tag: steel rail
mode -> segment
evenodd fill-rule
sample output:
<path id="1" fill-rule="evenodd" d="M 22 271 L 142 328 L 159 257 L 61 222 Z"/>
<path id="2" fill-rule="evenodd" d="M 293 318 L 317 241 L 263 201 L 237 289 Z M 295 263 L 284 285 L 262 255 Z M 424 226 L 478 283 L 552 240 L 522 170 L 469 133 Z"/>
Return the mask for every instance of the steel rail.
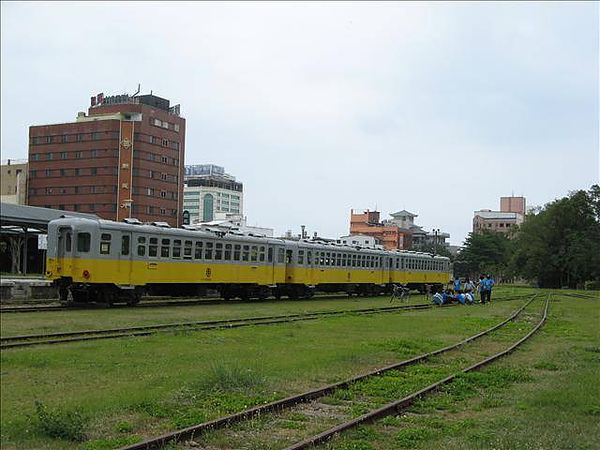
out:
<path id="1" fill-rule="evenodd" d="M 145 336 L 163 331 L 202 330 L 207 330 L 229 328 L 236 328 L 244 326 L 273 324 L 307 320 L 315 320 L 320 317 L 347 314 L 369 314 L 407 310 L 432 308 L 436 305 L 429 304 L 418 304 L 414 305 L 402 305 L 390 307 L 326 311 L 301 314 L 294 314 L 274 316 L 266 316 L 241 319 L 228 319 L 167 324 L 95 330 L 74 331 L 48 334 L 12 336 L 0 339 L 0 349 L 4 349 L 37 345 L 67 343 L 88 340 L 111 339 L 124 337 Z"/>
<path id="2" fill-rule="evenodd" d="M 452 382 L 460 373 L 466 373 L 477 370 L 485 366 L 510 353 L 536 333 L 546 321 L 549 303 L 551 294 L 548 294 L 542 318 L 536 326 L 529 332 L 515 343 L 506 349 L 472 365 L 460 371 L 409 395 L 397 401 L 388 404 L 384 406 L 338 426 L 332 428 L 312 437 L 285 448 L 285 450 L 299 450 L 325 443 L 335 435 L 359 425 L 377 420 L 390 415 L 396 415 L 401 412 L 414 403 L 414 401 L 421 398 L 427 394 L 436 391 L 442 386 Z"/>
<path id="3" fill-rule="evenodd" d="M 226 427 L 233 424 L 248 420 L 266 413 L 277 412 L 331 393 L 337 389 L 346 389 L 353 383 L 394 370 L 415 364 L 441 353 L 447 352 L 492 332 L 503 326 L 515 318 L 537 297 L 536 293 L 529 300 L 506 319 L 492 327 L 449 346 L 408 359 L 344 381 L 332 384 L 307 392 L 289 397 L 214 420 L 195 425 L 132 445 L 122 447 L 118 450 L 142 450 L 161 449 L 169 444 L 187 439 L 191 439 L 206 432 Z"/>

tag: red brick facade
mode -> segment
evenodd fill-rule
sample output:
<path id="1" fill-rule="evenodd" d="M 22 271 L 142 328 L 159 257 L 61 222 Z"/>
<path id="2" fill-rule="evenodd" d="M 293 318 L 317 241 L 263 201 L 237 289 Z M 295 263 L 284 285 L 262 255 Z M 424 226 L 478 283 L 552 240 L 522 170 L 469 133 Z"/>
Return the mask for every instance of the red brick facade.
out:
<path id="1" fill-rule="evenodd" d="M 185 120 L 164 107 L 165 100 L 152 96 L 144 96 L 150 100 L 155 99 L 163 101 L 163 107 L 137 103 L 138 99 L 129 97 L 123 104 L 98 105 L 90 107 L 87 116 L 80 112 L 77 122 L 29 127 L 29 205 L 90 213 L 112 220 L 121 220 L 126 217 L 134 217 L 142 221 L 162 221 L 174 226 L 180 226 L 183 203 L 183 173 L 185 149 Z"/>

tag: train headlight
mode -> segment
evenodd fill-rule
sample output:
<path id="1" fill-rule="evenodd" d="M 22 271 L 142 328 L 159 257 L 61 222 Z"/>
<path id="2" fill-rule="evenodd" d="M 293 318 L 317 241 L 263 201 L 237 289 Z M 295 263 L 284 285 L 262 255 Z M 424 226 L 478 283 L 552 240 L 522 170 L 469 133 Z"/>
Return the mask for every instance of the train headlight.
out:
<path id="1" fill-rule="evenodd" d="M 87 269 L 83 271 L 83 276 L 85 279 L 89 279 L 90 275 L 90 273 Z"/>

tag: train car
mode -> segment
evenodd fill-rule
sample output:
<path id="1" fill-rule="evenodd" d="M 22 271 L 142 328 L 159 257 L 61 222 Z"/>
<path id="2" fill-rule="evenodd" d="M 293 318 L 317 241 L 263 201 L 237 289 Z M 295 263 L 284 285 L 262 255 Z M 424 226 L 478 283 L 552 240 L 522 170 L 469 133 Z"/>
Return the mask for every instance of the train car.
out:
<path id="1" fill-rule="evenodd" d="M 398 251 L 393 252 L 370 248 L 353 247 L 327 242 L 301 240 L 295 241 L 196 229 L 174 229 L 162 224 L 122 223 L 98 219 L 62 218 L 49 222 L 46 277 L 58 286 L 60 297 L 63 301 L 117 303 L 122 301 L 132 304 L 139 302 L 142 295 L 199 296 L 216 289 L 225 300 L 236 297 L 244 299 L 286 296 L 290 298 L 311 297 L 316 291 L 367 294 L 390 292 L 394 284 L 402 284 L 414 289 L 423 290 L 426 284 L 443 284 L 449 280 L 449 259 L 422 253 Z"/>

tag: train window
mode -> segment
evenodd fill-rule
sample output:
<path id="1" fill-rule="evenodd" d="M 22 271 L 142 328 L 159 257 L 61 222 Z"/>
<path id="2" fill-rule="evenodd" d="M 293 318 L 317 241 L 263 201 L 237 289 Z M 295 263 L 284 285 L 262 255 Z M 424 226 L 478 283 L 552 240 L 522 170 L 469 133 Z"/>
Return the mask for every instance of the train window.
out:
<path id="1" fill-rule="evenodd" d="M 331 255 L 330 252 L 326 252 L 325 257 L 325 265 L 327 266 L 331 265 L 331 258 L 330 260 Z"/>
<path id="2" fill-rule="evenodd" d="M 307 265 L 311 265 L 312 263 L 312 253 L 309 249 L 307 252 L 306 261 Z"/>
<path id="3" fill-rule="evenodd" d="M 125 256 L 129 255 L 130 253 L 130 236 L 128 235 L 124 235 L 122 236 L 121 249 L 121 254 Z"/>
<path id="4" fill-rule="evenodd" d="M 172 257 L 175 258 L 181 258 L 181 244 L 182 244 L 181 240 L 177 239 L 176 238 L 173 242 Z"/>
<path id="5" fill-rule="evenodd" d="M 184 256 L 183 254 L 184 259 L 191 259 L 192 257 L 192 241 L 188 240 L 187 239 L 184 243 Z"/>
<path id="6" fill-rule="evenodd" d="M 267 259 L 269 263 L 273 262 L 273 248 L 269 246 L 267 256 L 268 259 Z"/>
<path id="7" fill-rule="evenodd" d="M 203 247 L 203 242 L 199 241 L 195 241 L 194 259 L 202 259 Z"/>
<path id="8" fill-rule="evenodd" d="M 141 244 L 145 243 L 146 241 L 146 237 L 144 236 L 139 236 L 138 239 L 138 243 Z"/>
<path id="9" fill-rule="evenodd" d="M 259 260 L 260 262 L 264 262 L 265 260 L 265 248 L 264 246 L 260 246 L 259 249 Z"/>
<path id="10" fill-rule="evenodd" d="M 224 259 L 229 261 L 230 259 L 231 261 L 232 251 L 232 244 L 225 244 Z"/>
<path id="11" fill-rule="evenodd" d="M 252 247 L 251 245 L 250 256 L 250 261 L 256 262 L 258 259 L 258 247 L 254 245 Z"/>
<path id="12" fill-rule="evenodd" d="M 211 242 L 206 242 L 205 249 L 205 259 L 209 260 L 212 259 L 213 255 L 213 243 Z"/>
<path id="13" fill-rule="evenodd" d="M 242 250 L 242 261 L 249 261 L 250 247 L 249 245 L 243 245 Z"/>
<path id="14" fill-rule="evenodd" d="M 304 265 L 304 250 L 299 250 L 298 253 L 298 264 Z"/>
<path id="15" fill-rule="evenodd" d="M 239 244 L 235 244 L 234 247 L 234 260 L 236 261 L 240 261 L 241 259 L 241 245 Z"/>
<path id="16" fill-rule="evenodd" d="M 221 243 L 216 243 L 215 246 L 215 260 L 221 260 L 223 256 L 223 244 Z"/>
<path id="17" fill-rule="evenodd" d="M 111 238 L 111 234 L 107 233 L 101 233 L 100 252 L 100 254 L 110 254 Z"/>
<path id="18" fill-rule="evenodd" d="M 139 256 L 145 256 L 145 251 L 146 249 L 145 245 L 141 244 L 143 245 L 138 245 L 137 250 L 138 257 Z"/>
<path id="19" fill-rule="evenodd" d="M 148 256 L 153 257 L 157 257 L 158 251 L 158 238 L 153 237 L 149 238 Z"/>
<path id="20" fill-rule="evenodd" d="M 278 248 L 277 262 L 280 263 L 284 263 L 285 261 L 285 252 L 283 248 Z"/>
<path id="21" fill-rule="evenodd" d="M 169 258 L 170 248 L 170 239 L 163 238 L 161 241 L 161 257 L 165 258 Z"/>
<path id="22" fill-rule="evenodd" d="M 85 232 L 83 233 L 77 233 L 77 251 L 80 252 L 84 252 L 86 253 L 90 251 L 91 243 L 91 237 L 90 233 Z"/>

